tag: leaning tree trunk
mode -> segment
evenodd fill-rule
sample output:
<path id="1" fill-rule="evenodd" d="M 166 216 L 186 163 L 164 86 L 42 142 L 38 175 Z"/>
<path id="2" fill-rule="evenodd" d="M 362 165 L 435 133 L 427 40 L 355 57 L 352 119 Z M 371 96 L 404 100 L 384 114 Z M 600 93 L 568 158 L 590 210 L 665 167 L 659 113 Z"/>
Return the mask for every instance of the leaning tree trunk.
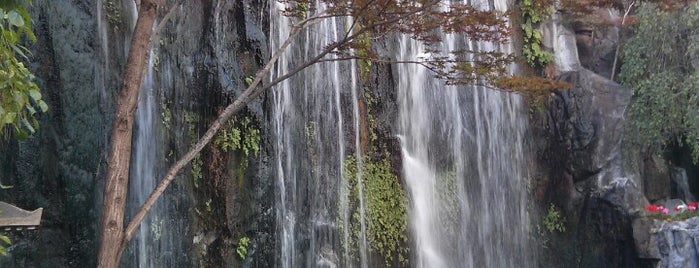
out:
<path id="1" fill-rule="evenodd" d="M 128 186 L 134 113 L 136 107 L 145 64 L 149 49 L 148 48 L 157 11 L 159 0 L 141 0 L 138 12 L 138 17 L 131 43 L 121 89 L 119 93 L 116 115 L 112 131 L 107 174 L 104 191 L 101 222 L 100 223 L 100 246 L 98 258 L 98 267 L 109 268 L 114 268 L 118 267 L 123 248 L 125 204 Z"/>

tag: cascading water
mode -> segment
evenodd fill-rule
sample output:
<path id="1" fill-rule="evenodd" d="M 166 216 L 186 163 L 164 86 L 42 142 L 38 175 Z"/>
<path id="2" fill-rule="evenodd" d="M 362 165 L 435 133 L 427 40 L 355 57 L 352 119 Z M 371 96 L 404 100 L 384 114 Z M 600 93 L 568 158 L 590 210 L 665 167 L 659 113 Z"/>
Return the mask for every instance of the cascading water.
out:
<path id="1" fill-rule="evenodd" d="M 353 111 L 356 111 L 356 76 L 353 62 L 326 62 L 313 65 L 295 76 L 280 83 L 273 90 L 273 120 L 275 143 L 277 198 L 277 228 L 280 256 L 279 267 L 341 267 L 351 266 L 349 245 L 341 246 L 342 241 L 348 241 L 349 229 L 347 221 L 343 221 L 340 227 L 337 218 L 349 216 L 348 194 L 344 188 L 343 163 L 346 157 L 345 138 L 346 128 L 356 124 L 347 124 L 343 121 L 348 111 L 343 111 L 343 102 L 353 96 Z M 270 78 L 274 79 L 285 74 L 305 60 L 314 56 L 330 43 L 339 39 L 344 34 L 345 20 L 338 18 L 330 18 L 322 21 L 305 30 L 279 59 Z M 278 48 L 289 35 L 292 26 L 290 19 L 281 15 L 284 6 L 276 1 L 270 3 L 271 33 L 271 48 Z M 363 267 L 367 267 L 365 238 L 357 249 Z M 317 12 L 322 12 L 323 4 L 316 1 Z M 366 237 L 362 231 L 361 238 Z"/>
<path id="2" fill-rule="evenodd" d="M 402 146 L 404 176 L 411 200 L 410 221 L 414 241 L 413 254 L 415 267 L 531 267 L 533 253 L 528 252 L 529 230 L 529 218 L 526 210 L 527 198 L 524 164 L 523 136 L 526 123 L 518 96 L 478 87 L 467 87 L 445 86 L 442 81 L 434 80 L 425 68 L 413 65 L 400 65 L 397 72 L 398 76 L 401 142 Z M 478 49 L 482 51 L 496 49 L 491 44 L 470 42 L 453 35 L 446 35 L 442 49 L 446 51 L 458 48 Z M 403 60 L 420 60 L 415 55 L 424 55 L 424 46 L 406 37 L 402 37 L 396 58 Z M 493 7 L 486 1 L 470 1 L 473 6 L 486 9 L 506 9 L 507 1 L 496 0 Z"/>
<path id="3" fill-rule="evenodd" d="M 155 186 L 156 151 L 159 144 L 155 137 L 154 130 L 154 117 L 158 117 L 155 110 L 156 107 L 153 86 L 153 62 L 152 57 L 148 60 L 148 66 L 141 89 L 135 121 L 137 125 L 135 144 L 133 151 L 133 159 L 130 192 L 133 197 L 134 204 L 142 204 Z M 159 208 L 157 205 L 140 226 L 138 234 L 135 238 L 137 245 L 137 257 L 134 261 L 135 267 L 154 267 L 153 258 L 149 258 L 149 254 L 148 245 L 156 238 L 154 233 L 149 226 L 158 224 L 160 213 Z"/>

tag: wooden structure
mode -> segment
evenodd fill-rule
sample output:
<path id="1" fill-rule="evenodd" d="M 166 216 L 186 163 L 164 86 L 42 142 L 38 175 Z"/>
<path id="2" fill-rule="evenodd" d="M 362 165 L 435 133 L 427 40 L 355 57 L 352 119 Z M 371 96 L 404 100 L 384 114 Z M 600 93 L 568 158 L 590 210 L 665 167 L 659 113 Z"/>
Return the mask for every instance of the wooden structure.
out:
<path id="1" fill-rule="evenodd" d="M 21 209 L 11 204 L 0 201 L 0 229 L 7 231 L 12 230 L 33 230 L 37 228 L 40 224 L 43 211 L 43 208 L 40 208 L 33 211 L 29 211 Z"/>

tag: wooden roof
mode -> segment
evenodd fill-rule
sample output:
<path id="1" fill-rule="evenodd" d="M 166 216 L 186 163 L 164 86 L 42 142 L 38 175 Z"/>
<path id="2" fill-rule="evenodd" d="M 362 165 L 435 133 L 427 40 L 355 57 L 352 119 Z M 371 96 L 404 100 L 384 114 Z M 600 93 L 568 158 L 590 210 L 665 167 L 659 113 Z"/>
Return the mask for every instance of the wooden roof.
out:
<path id="1" fill-rule="evenodd" d="M 6 230 L 11 229 L 21 230 L 22 229 L 36 229 L 40 225 L 43 209 L 44 208 L 40 208 L 33 211 L 29 211 L 21 209 L 11 204 L 0 201 L 0 227 Z"/>

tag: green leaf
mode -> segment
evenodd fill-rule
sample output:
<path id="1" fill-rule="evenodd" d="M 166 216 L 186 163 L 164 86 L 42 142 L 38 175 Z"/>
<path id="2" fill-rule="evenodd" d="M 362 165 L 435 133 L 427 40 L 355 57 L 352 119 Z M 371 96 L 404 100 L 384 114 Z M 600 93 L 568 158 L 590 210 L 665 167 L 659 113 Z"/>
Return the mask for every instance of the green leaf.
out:
<path id="1" fill-rule="evenodd" d="M 21 123 L 22 121 L 23 126 L 30 132 L 28 133 L 35 133 L 35 129 L 34 128 L 26 118 L 22 118 Z"/>
<path id="2" fill-rule="evenodd" d="M 41 100 L 42 96 L 42 95 L 39 90 L 35 89 L 33 89 L 29 91 L 30 98 L 31 97 L 33 100 L 37 101 Z"/>
<path id="3" fill-rule="evenodd" d="M 10 238 L 4 235 L 0 235 L 0 241 L 4 242 L 6 244 L 12 244 L 11 240 L 9 239 Z"/>
<path id="4" fill-rule="evenodd" d="M 4 114 L 2 120 L 1 119 L 2 124 L 10 124 L 14 123 L 15 120 L 17 115 L 15 112 L 8 112 Z"/>
<path id="5" fill-rule="evenodd" d="M 6 15 L 8 20 L 10 24 L 15 26 L 17 27 L 21 27 L 25 25 L 24 20 L 20 14 L 16 11 L 13 10 L 13 11 L 8 12 Z"/>
<path id="6" fill-rule="evenodd" d="M 39 100 L 37 103 L 42 112 L 46 112 L 48 110 L 48 106 L 43 100 Z"/>

